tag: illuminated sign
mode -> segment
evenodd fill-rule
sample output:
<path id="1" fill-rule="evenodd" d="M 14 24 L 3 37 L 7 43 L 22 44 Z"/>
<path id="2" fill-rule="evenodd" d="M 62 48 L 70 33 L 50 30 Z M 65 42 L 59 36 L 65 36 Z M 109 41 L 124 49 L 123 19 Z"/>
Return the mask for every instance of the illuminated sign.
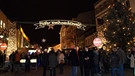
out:
<path id="1" fill-rule="evenodd" d="M 0 50 L 6 50 L 7 48 L 7 44 L 5 43 L 0 43 Z"/>
<path id="2" fill-rule="evenodd" d="M 93 40 L 93 44 L 98 47 L 99 46 L 103 43 L 102 42 L 100 38 L 96 38 Z"/>
<path id="3" fill-rule="evenodd" d="M 36 50 L 29 50 L 27 51 L 31 54 L 36 52 Z"/>
<path id="4" fill-rule="evenodd" d="M 30 63 L 37 63 L 37 59 L 30 59 Z"/>
<path id="5" fill-rule="evenodd" d="M 20 59 L 20 63 L 25 63 L 26 61 L 26 59 Z"/>
<path id="6" fill-rule="evenodd" d="M 35 29 L 45 28 L 43 27 L 47 26 L 51 27 L 49 26 L 60 25 L 66 25 L 75 26 L 79 29 L 85 30 L 85 28 L 86 26 L 80 22 L 76 21 L 68 20 L 41 20 L 43 21 L 39 21 L 39 23 L 33 24 L 37 27 Z"/>

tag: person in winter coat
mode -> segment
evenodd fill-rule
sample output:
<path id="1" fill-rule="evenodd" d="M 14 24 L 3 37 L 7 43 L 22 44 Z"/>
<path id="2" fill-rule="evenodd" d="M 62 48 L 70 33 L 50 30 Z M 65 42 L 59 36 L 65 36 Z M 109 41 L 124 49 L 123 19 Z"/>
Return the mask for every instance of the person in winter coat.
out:
<path id="1" fill-rule="evenodd" d="M 77 76 L 79 63 L 79 58 L 78 51 L 76 49 L 72 49 L 72 50 L 69 55 L 69 58 L 71 62 L 72 70 L 72 76 Z"/>
<path id="2" fill-rule="evenodd" d="M 94 76 L 94 72 L 93 67 L 94 69 L 93 65 L 94 67 L 94 62 L 93 57 L 94 59 L 94 54 L 93 49 L 89 49 L 88 47 L 85 47 L 84 56 L 84 75 L 86 76 L 90 76 L 88 75 L 93 76 Z"/>
<path id="3" fill-rule="evenodd" d="M 63 74 L 63 69 L 65 61 L 64 57 L 65 59 L 65 57 L 63 52 L 61 51 L 59 51 L 58 57 L 58 61 L 60 70 L 60 74 Z"/>
<path id="4" fill-rule="evenodd" d="M 10 54 L 9 58 L 11 65 L 11 72 L 15 71 L 14 70 L 14 66 L 15 56 L 15 52 L 14 51 Z"/>
<path id="5" fill-rule="evenodd" d="M 131 54 L 131 56 L 127 58 L 131 59 L 130 60 L 130 68 L 134 68 L 135 63 L 135 59 L 134 54 Z"/>
<path id="6" fill-rule="evenodd" d="M 14 61 L 15 67 L 15 72 L 19 72 L 20 66 L 20 54 L 17 49 L 15 52 L 15 63 Z"/>
<path id="7" fill-rule="evenodd" d="M 117 52 L 120 57 L 120 69 L 119 67 L 120 71 L 120 76 L 124 76 L 124 64 L 126 60 L 126 56 L 124 51 L 121 47 L 117 47 Z"/>
<path id="8" fill-rule="evenodd" d="M 30 61 L 31 57 L 30 59 L 30 53 L 28 52 L 25 57 L 26 60 L 25 65 L 25 72 L 30 72 Z"/>
<path id="9" fill-rule="evenodd" d="M 120 66 L 120 61 L 119 63 L 120 59 L 120 58 L 118 54 L 117 53 L 117 48 L 115 47 L 112 48 L 112 53 L 110 55 L 110 62 L 111 72 L 111 76 L 115 76 L 115 72 L 116 74 L 116 76 L 121 76 L 120 73 L 120 68 L 119 70 Z"/>
<path id="10" fill-rule="evenodd" d="M 58 62 L 57 61 L 57 57 L 56 53 L 55 53 L 53 48 L 51 48 L 51 50 L 49 54 L 49 62 L 50 72 L 50 76 L 56 76 L 56 67 Z"/>
<path id="11" fill-rule="evenodd" d="M 130 68 L 133 69 L 134 76 L 135 74 L 135 47 L 134 45 L 129 56 L 126 57 L 130 59 Z"/>
<path id="12" fill-rule="evenodd" d="M 78 52 L 79 58 L 79 62 L 80 72 L 81 76 L 84 76 L 84 64 L 85 66 L 84 61 L 84 57 L 85 51 L 81 48 L 79 48 Z"/>
<path id="13" fill-rule="evenodd" d="M 42 52 L 42 56 L 41 60 L 42 58 L 41 62 L 42 60 L 43 72 L 43 76 L 46 76 L 46 72 L 48 64 L 48 52 L 47 54 L 48 49 L 44 49 L 43 54 Z"/>

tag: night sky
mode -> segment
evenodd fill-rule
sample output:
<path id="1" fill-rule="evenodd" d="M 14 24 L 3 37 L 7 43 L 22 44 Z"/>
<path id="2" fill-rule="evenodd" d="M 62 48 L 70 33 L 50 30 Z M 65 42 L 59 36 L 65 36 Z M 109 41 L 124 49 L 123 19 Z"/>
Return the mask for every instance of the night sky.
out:
<path id="1" fill-rule="evenodd" d="M 59 33 L 60 29 L 61 26 L 54 26 L 54 30 L 50 29 L 48 31 L 48 27 L 36 30 L 35 31 L 35 26 L 33 24 L 41 20 L 56 19 L 60 19 L 71 20 L 72 18 L 76 18 L 79 13 L 86 12 L 91 10 L 91 6 L 94 5 L 92 4 L 98 0 L 0 0 L 0 8 L 3 12 L 11 21 L 12 22 L 16 21 L 17 23 L 23 27 L 25 33 L 28 37 L 30 39 L 30 43 L 35 44 L 33 43 L 37 43 L 42 46 L 49 46 L 54 45 L 59 43 L 60 41 Z M 46 40 L 45 44 L 44 42 L 43 44 L 42 40 L 44 37 Z"/>

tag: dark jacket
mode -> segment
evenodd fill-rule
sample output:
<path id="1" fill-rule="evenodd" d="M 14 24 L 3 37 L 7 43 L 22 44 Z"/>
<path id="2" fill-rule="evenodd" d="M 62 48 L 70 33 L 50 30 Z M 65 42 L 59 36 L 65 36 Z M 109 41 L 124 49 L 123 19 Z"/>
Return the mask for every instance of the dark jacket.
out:
<path id="1" fill-rule="evenodd" d="M 49 55 L 49 67 L 54 68 L 55 68 L 58 63 L 56 54 L 54 52 L 50 52 Z"/>
<path id="2" fill-rule="evenodd" d="M 26 61 L 25 64 L 28 65 L 30 64 L 30 58 L 31 60 L 30 55 L 26 55 L 25 57 Z"/>
<path id="3" fill-rule="evenodd" d="M 93 61 L 94 55 L 93 50 L 87 50 L 89 51 L 85 51 L 84 54 L 84 59 L 88 57 L 90 58 L 88 60 L 84 60 L 84 65 L 87 66 L 92 66 L 94 63 L 94 59 Z"/>
<path id="4" fill-rule="evenodd" d="M 110 66 L 113 68 L 118 68 L 120 63 L 120 56 L 116 53 L 118 52 L 112 52 L 110 55 Z"/>
<path id="5" fill-rule="evenodd" d="M 84 59 L 85 51 L 80 51 L 79 49 L 78 53 L 79 57 L 79 62 L 80 66 L 83 66 L 84 64 Z"/>
<path id="6" fill-rule="evenodd" d="M 48 53 L 44 52 L 41 57 L 42 57 L 41 60 L 43 66 L 47 66 L 48 64 Z"/>
<path id="7" fill-rule="evenodd" d="M 70 53 L 69 56 L 70 62 L 71 60 L 71 65 L 74 66 L 79 66 L 79 56 L 74 48 Z"/>

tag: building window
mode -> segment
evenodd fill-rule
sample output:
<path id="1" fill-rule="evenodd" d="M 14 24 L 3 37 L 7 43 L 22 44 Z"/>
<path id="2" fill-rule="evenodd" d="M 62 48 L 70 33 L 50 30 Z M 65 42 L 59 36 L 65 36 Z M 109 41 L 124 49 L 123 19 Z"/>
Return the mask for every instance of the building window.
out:
<path id="1" fill-rule="evenodd" d="M 2 28 L 3 21 L 1 19 L 0 24 L 0 28 Z"/>
<path id="2" fill-rule="evenodd" d="M 2 25 L 3 29 L 7 28 L 5 26 L 5 23 L 3 23 L 3 27 Z"/>

